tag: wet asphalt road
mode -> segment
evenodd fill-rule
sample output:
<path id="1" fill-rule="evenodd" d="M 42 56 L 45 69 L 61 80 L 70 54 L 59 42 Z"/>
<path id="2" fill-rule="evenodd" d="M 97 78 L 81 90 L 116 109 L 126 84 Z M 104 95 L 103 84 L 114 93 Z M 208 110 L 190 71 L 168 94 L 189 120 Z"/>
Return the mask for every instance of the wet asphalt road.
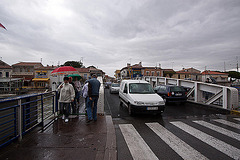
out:
<path id="1" fill-rule="evenodd" d="M 132 116 L 132 117 L 128 115 L 127 107 L 120 105 L 118 94 L 110 94 L 108 89 L 105 89 L 105 113 L 111 115 L 112 115 L 113 121 L 115 127 L 117 140 L 117 144 L 118 160 L 129 160 L 133 159 L 128 146 L 119 125 L 124 124 L 129 124 L 133 125 L 136 130 L 140 135 L 156 156 L 159 159 L 183 159 L 180 155 L 176 153 L 173 149 L 154 133 L 145 123 L 150 123 L 157 122 L 169 131 L 186 143 L 199 152 L 204 156 L 209 159 L 232 159 L 230 156 L 223 153 L 217 149 L 205 143 L 172 124 L 171 122 L 175 122 L 178 121 L 182 122 L 226 143 L 240 150 L 240 142 L 235 139 L 226 136 L 217 132 L 195 123 L 192 121 L 199 120 L 203 120 L 210 123 L 237 133 L 240 134 L 240 130 L 236 128 L 231 127 L 212 121 L 219 118 L 240 124 L 240 122 L 235 120 L 236 116 L 230 115 L 226 115 L 218 110 L 209 109 L 205 107 L 190 103 L 186 103 L 185 105 L 175 104 L 167 104 L 165 111 L 162 115 L 156 115 L 140 114 Z M 240 154 L 237 150 L 237 155 Z"/>

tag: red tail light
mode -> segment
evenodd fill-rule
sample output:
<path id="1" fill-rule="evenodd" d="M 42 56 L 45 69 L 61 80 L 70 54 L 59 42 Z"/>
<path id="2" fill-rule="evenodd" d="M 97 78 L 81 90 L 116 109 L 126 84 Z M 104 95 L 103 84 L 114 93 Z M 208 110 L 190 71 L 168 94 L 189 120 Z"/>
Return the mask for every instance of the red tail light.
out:
<path id="1" fill-rule="evenodd" d="M 171 92 L 168 92 L 168 97 L 172 96 L 171 95 Z"/>

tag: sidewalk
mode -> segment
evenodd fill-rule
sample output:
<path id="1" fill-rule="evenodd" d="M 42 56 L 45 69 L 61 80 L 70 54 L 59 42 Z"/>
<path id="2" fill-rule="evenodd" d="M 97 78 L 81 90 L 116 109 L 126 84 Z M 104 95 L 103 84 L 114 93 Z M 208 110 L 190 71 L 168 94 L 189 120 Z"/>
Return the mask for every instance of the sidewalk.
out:
<path id="1" fill-rule="evenodd" d="M 42 132 L 40 131 L 33 131 L 23 137 L 23 141 L 20 143 L 16 142 L 8 146 L 0 151 L 0 159 L 15 160 L 15 159 L 34 160 L 50 159 L 55 160 L 78 160 L 113 160 L 117 159 L 116 144 L 116 139 L 115 132 L 111 116 L 98 116 L 98 120 L 90 124 L 85 124 L 85 115 L 73 116 L 73 114 L 70 118 L 68 123 L 65 123 L 63 119 L 58 119 L 52 124 Z"/>

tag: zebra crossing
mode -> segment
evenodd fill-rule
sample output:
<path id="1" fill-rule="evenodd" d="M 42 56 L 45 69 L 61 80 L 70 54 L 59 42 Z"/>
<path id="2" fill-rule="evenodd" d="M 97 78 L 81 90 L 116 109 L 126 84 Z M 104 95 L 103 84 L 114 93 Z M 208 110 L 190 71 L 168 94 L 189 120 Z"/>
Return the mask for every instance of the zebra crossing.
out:
<path id="1" fill-rule="evenodd" d="M 226 120 L 220 119 L 215 119 L 211 122 L 207 122 L 202 120 L 195 120 L 190 122 L 194 124 L 200 126 L 196 128 L 194 125 L 190 125 L 185 122 L 179 121 L 174 121 L 168 123 L 178 129 L 191 136 L 205 145 L 209 146 L 218 152 L 220 152 L 231 159 L 240 159 L 240 134 L 236 132 L 235 133 L 236 129 L 240 129 L 237 121 L 240 121 L 240 118 L 233 118 L 237 123 Z M 149 123 L 145 123 L 146 128 L 153 132 L 164 143 L 178 155 L 183 159 L 190 160 L 204 160 L 209 159 L 207 155 L 196 149 L 197 147 L 191 144 L 191 145 L 186 142 L 179 137 L 178 137 L 176 133 L 157 122 L 153 122 Z M 152 160 L 159 159 L 157 155 L 153 152 L 151 148 L 151 144 L 147 144 L 147 143 L 142 136 L 134 126 L 133 124 L 119 124 L 119 127 L 125 141 L 133 159 L 136 160 L 145 160 L 150 159 Z M 204 132 L 207 130 L 216 132 L 222 136 L 224 136 L 233 140 L 237 143 L 234 145 L 228 144 L 227 142 L 217 138 L 212 135 Z M 235 131 L 229 130 L 229 127 L 235 129 Z M 204 129 L 200 130 L 201 127 Z"/>

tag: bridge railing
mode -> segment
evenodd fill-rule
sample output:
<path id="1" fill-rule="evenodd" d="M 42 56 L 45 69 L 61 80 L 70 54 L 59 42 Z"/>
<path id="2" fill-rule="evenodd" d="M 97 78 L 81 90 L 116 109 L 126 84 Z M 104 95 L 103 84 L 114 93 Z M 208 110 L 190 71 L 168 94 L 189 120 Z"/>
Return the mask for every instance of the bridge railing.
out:
<path id="1" fill-rule="evenodd" d="M 16 139 L 22 140 L 22 136 L 34 128 L 38 126 L 44 127 L 46 125 L 54 118 L 58 110 L 58 105 L 56 96 L 56 92 L 48 92 L 46 93 L 21 96 L 11 99 L 5 99 L 0 101 L 0 148 L 6 145 Z"/>
<path id="2" fill-rule="evenodd" d="M 187 96 L 188 96 L 188 100 L 191 101 L 198 103 L 209 105 L 214 105 L 219 107 L 222 108 L 231 110 L 239 107 L 239 94 L 237 89 L 232 87 L 217 85 L 218 84 L 213 84 L 195 81 L 185 80 L 181 79 L 177 79 L 164 77 L 147 76 L 145 77 L 140 77 L 136 79 L 148 81 L 153 87 L 160 85 L 160 84 L 171 85 L 183 86 L 188 91 Z"/>

